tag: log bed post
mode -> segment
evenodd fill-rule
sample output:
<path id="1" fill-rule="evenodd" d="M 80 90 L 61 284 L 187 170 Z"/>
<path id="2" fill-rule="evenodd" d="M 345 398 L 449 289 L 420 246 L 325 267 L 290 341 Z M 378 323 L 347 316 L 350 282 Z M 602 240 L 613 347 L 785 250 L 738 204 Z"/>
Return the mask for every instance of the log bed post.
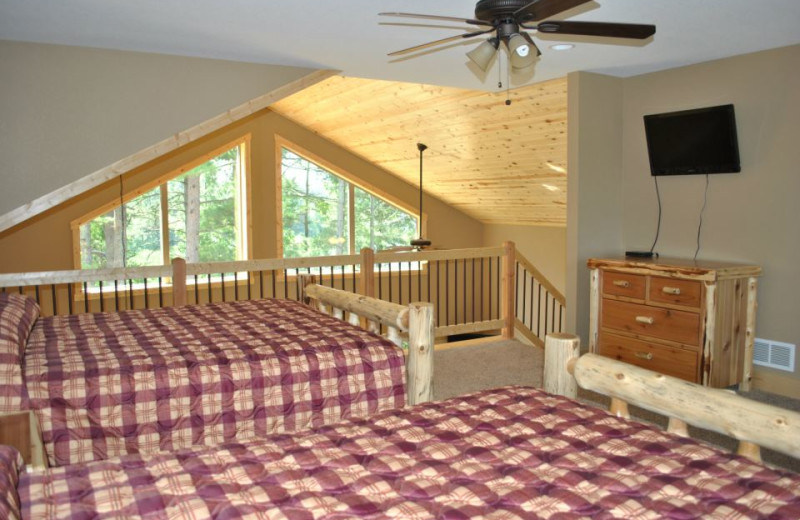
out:
<path id="1" fill-rule="evenodd" d="M 407 405 L 413 405 L 433 400 L 433 375 L 434 329 L 434 318 L 433 303 L 411 303 L 409 309 L 409 337 L 406 367 L 407 375 Z"/>
<path id="2" fill-rule="evenodd" d="M 172 269 L 172 280 L 173 302 L 173 307 L 184 306 L 187 304 L 186 286 L 186 275 L 187 271 L 186 266 L 186 261 L 182 258 L 176 257 L 171 261 Z"/>
<path id="3" fill-rule="evenodd" d="M 545 339 L 543 387 L 546 392 L 573 398 L 577 397 L 577 382 L 567 368 L 577 360 L 580 354 L 580 339 L 574 335 L 563 333 L 552 333 L 547 335 Z"/>
<path id="4" fill-rule="evenodd" d="M 298 293 L 298 300 L 302 303 L 318 310 L 317 300 L 310 297 L 306 294 L 306 288 L 310 285 L 318 283 L 316 275 L 302 273 L 297 275 L 297 281 L 298 285 L 297 289 Z"/>

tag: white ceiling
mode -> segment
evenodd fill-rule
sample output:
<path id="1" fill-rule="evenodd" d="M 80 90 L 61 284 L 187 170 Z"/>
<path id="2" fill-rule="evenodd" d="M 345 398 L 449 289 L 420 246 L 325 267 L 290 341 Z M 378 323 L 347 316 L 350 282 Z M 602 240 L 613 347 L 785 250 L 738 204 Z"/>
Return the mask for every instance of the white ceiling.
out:
<path id="1" fill-rule="evenodd" d="M 440 27 L 382 26 L 378 22 L 400 22 L 404 20 L 377 16 L 377 12 L 398 11 L 473 18 L 474 0 L 465 0 L 189 0 L 0 0 L 0 39 L 131 50 L 251 62 L 342 70 L 346 76 L 491 90 L 497 89 L 498 71 L 496 62 L 485 78 L 479 78 L 467 65 L 465 53 L 481 41 L 479 37 L 410 59 L 395 61 L 385 55 L 390 52 L 460 33 L 458 29 L 444 28 L 442 22 L 431 22 Z M 745 53 L 800 43 L 800 0 L 598 0 L 564 13 L 574 20 L 656 24 L 657 34 L 643 45 L 611 45 L 599 38 L 564 37 L 556 39 L 551 35 L 536 37 L 543 54 L 532 77 L 516 78 L 512 86 L 560 77 L 577 69 L 619 76 L 628 76 Z M 557 41 L 570 41 L 577 44 L 572 51 L 556 52 L 547 47 Z"/>

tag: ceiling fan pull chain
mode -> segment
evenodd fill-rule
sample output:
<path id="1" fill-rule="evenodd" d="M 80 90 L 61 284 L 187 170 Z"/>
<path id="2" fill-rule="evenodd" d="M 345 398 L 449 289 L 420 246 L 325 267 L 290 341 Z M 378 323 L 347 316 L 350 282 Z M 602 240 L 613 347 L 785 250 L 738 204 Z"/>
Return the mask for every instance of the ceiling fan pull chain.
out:
<path id="1" fill-rule="evenodd" d="M 506 99 L 505 103 L 508 107 L 509 106 L 511 105 L 510 94 L 510 67 L 507 66 L 507 73 L 506 94 Z"/>
<path id="2" fill-rule="evenodd" d="M 502 84 L 502 53 L 498 58 L 497 63 L 498 61 L 498 89 L 502 89 L 503 85 Z"/>

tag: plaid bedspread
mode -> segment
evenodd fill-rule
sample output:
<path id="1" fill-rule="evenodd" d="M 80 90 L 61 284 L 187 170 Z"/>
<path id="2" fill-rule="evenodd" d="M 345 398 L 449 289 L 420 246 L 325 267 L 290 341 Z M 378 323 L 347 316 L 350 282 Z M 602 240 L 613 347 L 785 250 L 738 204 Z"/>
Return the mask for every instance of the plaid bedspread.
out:
<path id="1" fill-rule="evenodd" d="M 465 397 L 382 413 L 371 419 L 356 419 L 310 431 L 278 435 L 242 444 L 229 444 L 215 448 L 194 448 L 173 454 L 160 453 L 147 458 L 134 456 L 22 475 L 19 489 L 24 518 L 233 518 L 284 519 L 341 518 L 463 519 L 578 518 L 672 519 L 713 518 L 800 519 L 800 475 L 773 469 L 646 425 L 617 418 L 601 410 L 533 389 L 516 387 L 484 392 Z"/>
<path id="2" fill-rule="evenodd" d="M 50 465 L 60 466 L 128 454 L 180 449 L 198 444 L 212 445 L 276 432 L 293 431 L 339 421 L 345 417 L 370 415 L 381 410 L 405 405 L 404 356 L 402 350 L 378 336 L 294 302 L 282 300 L 257 300 L 150 310 L 40 318 L 30 336 L 24 358 L 24 374 L 31 405 L 39 420 Z"/>

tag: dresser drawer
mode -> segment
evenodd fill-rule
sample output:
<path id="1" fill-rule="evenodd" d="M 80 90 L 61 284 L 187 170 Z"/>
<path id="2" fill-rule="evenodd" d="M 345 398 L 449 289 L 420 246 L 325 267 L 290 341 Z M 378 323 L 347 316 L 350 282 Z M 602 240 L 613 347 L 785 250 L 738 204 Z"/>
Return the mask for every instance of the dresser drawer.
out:
<path id="1" fill-rule="evenodd" d="M 644 300 L 646 292 L 646 276 L 640 275 L 605 271 L 603 274 L 603 293 L 606 295 L 621 296 Z"/>
<path id="2" fill-rule="evenodd" d="M 694 313 L 619 301 L 604 298 L 601 322 L 601 328 L 613 329 L 630 333 L 657 338 L 693 346 L 699 346 L 700 340 L 700 315 Z"/>
<path id="3" fill-rule="evenodd" d="M 598 354 L 667 375 L 693 382 L 697 382 L 697 353 L 670 346 L 657 345 L 631 338 L 613 335 L 615 334 L 600 333 Z"/>
<path id="4" fill-rule="evenodd" d="M 701 302 L 702 286 L 700 281 L 684 280 L 654 276 L 650 278 L 649 301 L 653 302 L 678 305 L 696 308 L 700 308 Z"/>

